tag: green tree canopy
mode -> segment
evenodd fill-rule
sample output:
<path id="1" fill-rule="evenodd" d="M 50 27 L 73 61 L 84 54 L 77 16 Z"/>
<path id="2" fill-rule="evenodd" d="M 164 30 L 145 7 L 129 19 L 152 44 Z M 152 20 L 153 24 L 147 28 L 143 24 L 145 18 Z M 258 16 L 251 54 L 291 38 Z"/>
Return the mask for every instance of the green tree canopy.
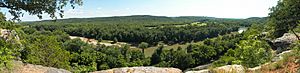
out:
<path id="1" fill-rule="evenodd" d="M 5 21 L 6 17 L 5 16 L 1 11 L 0 13 L 0 21 Z"/>
<path id="2" fill-rule="evenodd" d="M 42 14 L 50 14 L 48 15 L 52 18 L 57 18 L 57 14 L 59 14 L 61 18 L 62 17 L 63 17 L 64 10 L 62 9 L 69 3 L 73 8 L 77 5 L 82 5 L 82 0 L 0 0 L 0 8 L 4 8 L 9 10 L 8 12 L 13 16 L 14 16 L 13 20 L 19 19 L 23 14 L 23 11 L 28 12 L 30 16 L 31 15 L 35 15 L 41 19 L 42 18 Z"/>
<path id="3" fill-rule="evenodd" d="M 274 32 L 273 32 L 275 37 L 281 37 L 282 35 L 290 30 L 297 36 L 300 41 L 299 35 L 298 37 L 297 34 L 296 35 L 293 29 L 296 28 L 300 19 L 300 0 L 281 0 L 279 1 L 278 2 L 277 6 L 271 8 L 271 13 L 269 15 L 269 21 L 270 21 L 269 23 L 273 26 L 274 30 Z"/>
<path id="4" fill-rule="evenodd" d="M 149 47 L 149 44 L 145 42 L 143 42 L 139 44 L 138 47 L 141 48 L 143 53 L 145 53 L 144 50 Z"/>
<path id="5" fill-rule="evenodd" d="M 35 37 L 31 37 L 35 39 L 33 40 L 29 40 L 29 42 L 27 42 L 32 44 L 26 45 L 25 50 L 26 50 L 23 54 L 24 57 L 25 55 L 25 62 L 42 65 L 53 67 L 62 68 L 68 69 L 69 67 L 70 53 L 67 51 L 61 48 L 60 44 L 61 43 L 56 40 L 56 37 L 52 36 L 39 36 Z"/>

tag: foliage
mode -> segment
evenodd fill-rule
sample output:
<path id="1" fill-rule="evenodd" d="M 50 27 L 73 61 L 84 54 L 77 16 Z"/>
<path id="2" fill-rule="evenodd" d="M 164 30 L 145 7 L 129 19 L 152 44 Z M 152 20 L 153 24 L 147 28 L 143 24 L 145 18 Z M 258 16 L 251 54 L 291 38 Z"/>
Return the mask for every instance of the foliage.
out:
<path id="1" fill-rule="evenodd" d="M 141 43 L 137 46 L 140 48 L 141 48 L 143 53 L 145 54 L 145 51 L 144 50 L 149 47 L 149 44 L 144 42 Z"/>
<path id="2" fill-rule="evenodd" d="M 270 48 L 266 42 L 258 40 L 253 40 L 249 39 L 251 40 L 242 40 L 238 45 L 237 43 L 237 48 L 233 50 L 230 50 L 223 56 L 218 61 L 214 62 L 214 65 L 217 66 L 236 64 L 240 64 L 245 66 L 248 67 L 254 67 L 262 64 L 269 61 L 271 59 L 272 55 Z"/>
<path id="3" fill-rule="evenodd" d="M 26 44 L 24 52 L 22 54 L 24 61 L 28 63 L 43 65 L 53 67 L 69 69 L 69 67 L 70 53 L 67 51 L 61 48 L 60 43 L 55 36 L 48 36 L 42 35 L 38 36 L 34 35 L 36 36 L 30 36 L 31 40 L 26 40 L 29 41 L 24 44 Z"/>
<path id="4" fill-rule="evenodd" d="M 24 31 L 21 38 L 26 40 L 22 42 L 25 48 L 21 53 L 22 53 L 21 59 L 28 63 L 67 69 L 73 72 L 88 72 L 113 68 L 137 66 L 148 66 L 175 67 L 183 70 L 201 65 L 206 64 L 218 59 L 227 52 L 227 50 L 236 48 L 235 42 L 236 43 L 242 39 L 242 35 L 234 33 L 228 34 L 229 33 L 237 30 L 241 26 L 249 26 L 249 23 L 255 21 L 260 21 L 261 19 L 252 18 L 243 20 L 211 18 L 197 17 L 181 17 L 175 18 L 163 17 L 141 16 L 129 16 L 127 17 L 114 17 L 106 19 L 99 18 L 95 18 L 95 20 L 99 19 L 106 22 L 97 22 L 75 23 L 73 21 L 69 23 L 64 23 L 70 20 L 60 20 L 56 23 L 46 21 L 40 22 L 36 22 L 31 25 L 25 25 L 29 27 L 22 27 L 20 31 Z M 157 45 L 161 41 L 168 44 L 184 43 L 204 40 L 200 43 L 191 43 L 188 48 L 177 47 L 178 49 L 165 50 L 162 44 L 159 44 L 160 46 L 150 58 L 146 58 L 143 51 L 132 49 L 127 45 L 119 47 L 115 46 L 94 45 L 88 44 L 78 39 L 70 39 L 68 34 L 76 36 L 81 36 L 89 38 L 94 38 L 100 40 L 104 39 L 107 40 L 115 40 L 115 44 L 119 41 L 128 42 L 139 47 L 139 48 L 144 49 L 148 47 Z M 206 24 L 205 26 L 196 26 L 188 24 L 195 21 L 199 21 Z M 137 22 L 124 22 L 127 21 L 132 21 L 137 18 L 141 19 Z M 141 24 L 140 21 L 146 21 Z M 117 23 L 116 20 L 120 20 Z M 148 20 L 153 19 L 155 20 Z"/>
<path id="5" fill-rule="evenodd" d="M 0 3 L 0 7 L 8 9 L 11 15 L 14 16 L 13 20 L 18 19 L 23 15 L 23 11 L 27 12 L 31 15 L 37 15 L 40 19 L 42 18 L 42 14 L 49 14 L 51 18 L 58 18 L 56 17 L 57 15 L 55 14 L 59 14 L 62 18 L 63 16 L 64 11 L 63 9 L 68 3 L 69 2 L 74 9 L 75 5 L 82 5 L 82 1 L 80 0 L 42 0 L 44 1 L 38 0 L 2 0 Z"/>
<path id="6" fill-rule="evenodd" d="M 4 21 L 0 20 L 0 28 L 5 29 L 14 29 L 20 27 L 20 25 L 17 25 L 10 21 Z M 1 14 L 1 13 L 0 12 L 0 14 Z"/>
<path id="7" fill-rule="evenodd" d="M 1 12 L 0 13 L 0 21 L 5 21 L 6 19 L 5 15 Z"/>
<path id="8" fill-rule="evenodd" d="M 72 53 L 74 53 L 83 52 L 81 51 L 85 48 L 82 46 L 87 46 L 88 44 L 82 41 L 78 38 L 79 39 L 75 39 L 69 40 L 67 41 L 62 44 L 64 49 Z"/>
<path id="9" fill-rule="evenodd" d="M 161 45 L 157 48 L 159 49 L 156 49 L 154 53 L 152 54 L 151 61 L 151 65 L 154 65 L 159 63 L 163 61 L 163 47 L 164 49 L 163 45 Z"/>
<path id="10" fill-rule="evenodd" d="M 179 49 L 182 47 L 178 47 L 177 51 L 171 50 L 163 50 L 163 46 L 161 45 L 153 54 L 151 58 L 151 65 L 159 66 L 164 67 L 174 67 L 179 68 L 183 70 L 205 64 L 210 63 L 215 60 L 219 59 L 219 57 L 224 55 L 225 52 L 231 48 L 236 48 L 235 43 L 238 43 L 241 39 L 241 35 L 237 34 L 232 34 L 228 35 L 220 36 L 219 37 L 211 39 L 204 40 L 203 43 L 195 43 L 189 44 L 187 48 L 183 49 Z"/>
<path id="11" fill-rule="evenodd" d="M 11 48 L 5 47 L 8 46 L 6 42 L 2 39 L 0 39 L 0 72 L 3 68 L 7 68 L 10 69 L 11 68 L 10 64 L 11 66 L 11 61 L 17 57 L 14 55 L 14 52 Z"/>
<path id="12" fill-rule="evenodd" d="M 69 19 L 59 20 L 58 19 L 56 23 L 48 21 L 34 22 L 23 23 L 26 24 L 30 24 L 29 27 L 35 28 L 38 30 L 47 30 L 52 31 L 57 30 L 61 30 L 73 36 L 80 36 L 84 37 L 89 38 L 108 40 L 112 40 L 116 42 L 116 40 L 120 42 L 127 42 L 135 44 L 138 44 L 142 42 L 145 42 L 149 44 L 149 46 L 154 46 L 158 44 L 158 42 L 162 41 L 167 44 L 186 43 L 193 41 L 201 41 L 207 38 L 217 37 L 219 35 L 223 35 L 232 32 L 237 31 L 239 27 L 244 26 L 250 26 L 250 22 L 261 22 L 262 18 L 252 18 L 241 20 L 243 19 L 226 19 L 206 17 L 170 17 L 148 16 L 125 16 L 123 17 L 112 17 L 80 19 Z M 202 26 L 193 26 L 188 24 L 195 22 L 196 21 L 207 24 L 208 25 Z M 179 25 L 187 25 L 182 27 L 176 27 Z"/>
<path id="13" fill-rule="evenodd" d="M 146 66 L 175 67 L 183 70 L 205 64 L 212 63 L 217 66 L 232 64 L 241 64 L 248 67 L 253 67 L 269 61 L 271 56 L 270 49 L 266 42 L 260 40 L 259 34 L 264 31 L 260 24 L 265 23 L 265 18 L 231 19 L 207 17 L 173 17 L 151 16 L 144 15 L 134 16 L 112 17 L 79 19 L 81 18 L 71 19 L 65 19 L 57 20 L 57 22 L 46 21 L 34 22 L 26 22 L 24 23 L 26 27 L 20 27 L 19 25 L 11 24 L 14 22 L 5 21 L 4 15 L 0 13 L 0 28 L 10 29 L 19 28 L 15 30 L 23 31 L 21 38 L 25 40 L 22 43 L 26 49 L 22 49 L 21 58 L 23 61 L 28 63 L 67 69 L 77 73 L 83 72 L 83 73 L 119 67 Z M 73 5 L 82 5 L 82 0 L 65 0 L 61 1 L 55 0 L 54 1 L 50 0 L 39 1 L 35 0 L 31 1 L 24 0 L 12 1 L 6 1 L 6 0 L 0 3 L 0 7 L 4 8 L 8 8 L 10 13 L 14 16 L 14 19 L 18 19 L 23 11 L 29 12 L 30 15 L 37 15 L 40 19 L 43 13 L 49 14 L 53 18 L 57 18 L 55 14 L 60 14 L 62 16 L 64 6 L 69 2 Z M 290 16 L 297 13 L 297 5 L 292 3 L 291 0 L 287 0 L 279 3 L 279 5 L 273 8 L 270 14 L 270 24 L 273 23 L 275 28 L 284 27 L 284 29 L 275 29 L 276 33 L 286 32 L 287 31 L 294 28 L 294 20 Z M 19 52 L 12 48 L 21 48 L 0 40 L 0 67 L 19 56 L 15 54 Z M 117 46 L 92 45 L 84 42 L 79 39 L 70 39 L 69 35 L 96 39 L 100 42 L 103 40 L 113 40 L 113 43 L 124 42 L 130 43 L 142 49 L 143 51 L 132 49 L 127 45 L 119 47 Z M 168 50 L 164 50 L 164 45 L 160 44 L 160 41 L 169 45 L 174 44 L 190 43 L 187 48 L 178 47 L 177 50 L 172 49 Z M 144 49 L 158 44 L 160 45 L 149 59 L 144 56 Z M 247 27 L 252 26 L 249 31 L 241 34 L 233 33 L 241 27 Z M 288 26 L 278 25 L 287 22 Z M 290 11 L 287 15 L 283 10 Z M 206 25 L 196 25 L 199 23 Z M 258 25 L 251 25 L 253 23 Z"/>
<path id="14" fill-rule="evenodd" d="M 0 36 L 0 71 L 4 69 L 10 69 L 12 68 L 12 64 L 11 61 L 14 60 L 18 59 L 20 56 L 20 52 L 22 49 L 22 44 L 21 46 L 20 41 L 17 36 L 17 32 L 13 31 L 10 31 L 10 34 L 4 38 L 2 37 L 4 36 Z M 0 26 L 1 24 L 0 28 L 2 31 L 2 28 L 4 28 L 9 30 L 14 29 L 18 29 L 16 28 L 20 26 L 17 26 L 13 23 L 9 21 L 1 20 L 0 21 Z M 1 31 L 0 33 L 2 35 Z M 2 14 L 1 12 L 0 15 Z M 3 19 L 5 19 L 4 17 Z"/>
<path id="15" fill-rule="evenodd" d="M 293 29 L 297 27 L 298 23 L 298 22 L 300 19 L 300 11 L 299 13 L 300 1 L 298 0 L 282 0 L 278 1 L 278 2 L 277 6 L 271 8 L 271 13 L 269 15 L 269 24 L 274 28 L 273 35 L 276 37 L 281 37 L 282 35 L 290 30 L 294 33 L 295 33 Z M 298 38 L 300 41 L 299 35 Z"/>
<path id="16" fill-rule="evenodd" d="M 118 41 L 119 40 L 115 37 L 113 40 L 112 44 L 116 44 Z"/>
<path id="17" fill-rule="evenodd" d="M 296 41 L 295 43 L 291 44 L 290 49 L 292 49 L 300 53 L 300 41 Z"/>
<path id="18" fill-rule="evenodd" d="M 195 61 L 192 56 L 193 55 L 189 54 L 184 50 L 179 50 L 175 51 L 172 49 L 170 50 L 165 50 L 161 52 L 163 54 L 160 54 L 160 56 L 157 56 L 160 62 L 157 63 L 156 66 L 165 67 L 173 67 L 178 68 L 183 70 L 191 67 L 195 62 Z M 161 49 L 159 49 L 155 52 L 158 52 L 155 54 L 159 55 L 159 51 Z M 157 58 L 152 58 L 152 60 L 156 59 Z M 152 62 L 155 63 L 155 61 Z"/>

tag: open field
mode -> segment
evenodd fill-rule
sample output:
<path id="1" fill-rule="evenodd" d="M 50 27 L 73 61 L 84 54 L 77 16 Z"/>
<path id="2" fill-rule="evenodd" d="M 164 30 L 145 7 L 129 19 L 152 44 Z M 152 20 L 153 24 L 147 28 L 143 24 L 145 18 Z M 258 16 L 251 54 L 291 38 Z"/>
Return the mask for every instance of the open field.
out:
<path id="1" fill-rule="evenodd" d="M 132 46 L 131 44 L 124 42 L 119 42 L 115 44 L 110 43 L 113 41 L 107 40 L 102 40 L 102 42 L 98 42 L 97 40 L 93 39 L 86 38 L 82 37 L 74 36 L 68 36 L 72 39 L 74 39 L 78 38 L 85 42 L 89 44 L 95 45 L 100 44 L 107 46 L 116 46 L 121 47 L 123 45 L 130 45 L 130 49 L 133 50 L 141 50 L 141 49 L 135 46 Z M 183 48 L 183 49 L 187 47 L 190 43 L 186 43 L 184 44 L 178 44 L 168 45 L 164 45 L 164 49 L 167 50 L 168 50 L 172 49 L 177 50 L 179 46 L 180 47 Z M 155 46 L 147 48 L 145 50 L 145 56 L 147 57 L 151 57 L 151 56 L 155 51 L 158 47 L 159 46 Z M 200 43 L 199 41 L 198 43 Z"/>

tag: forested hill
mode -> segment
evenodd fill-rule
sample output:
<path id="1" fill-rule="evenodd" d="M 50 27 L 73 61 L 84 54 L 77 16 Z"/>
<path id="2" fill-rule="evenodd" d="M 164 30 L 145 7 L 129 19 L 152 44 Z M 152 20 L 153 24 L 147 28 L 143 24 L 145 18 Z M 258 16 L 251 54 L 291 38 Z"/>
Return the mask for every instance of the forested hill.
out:
<path id="1" fill-rule="evenodd" d="M 209 38 L 215 37 L 219 35 L 222 35 L 236 31 L 241 27 L 247 27 L 253 24 L 262 24 L 267 20 L 264 18 L 259 18 L 255 17 L 246 19 L 233 19 L 225 18 L 203 17 L 190 16 L 180 17 L 168 17 L 160 16 L 138 15 L 133 16 L 129 16 L 109 17 L 87 18 L 77 18 L 56 20 L 56 22 L 48 20 L 44 21 L 32 22 L 23 23 L 26 24 L 30 27 L 34 28 L 37 30 L 55 31 L 60 30 L 65 32 L 73 36 L 80 36 L 88 38 L 93 38 L 99 40 L 109 40 L 125 42 L 129 42 L 138 44 L 142 42 L 150 43 L 148 44 L 152 45 L 156 45 L 161 41 L 168 44 L 182 43 L 194 41 L 200 41 Z"/>
<path id="2" fill-rule="evenodd" d="M 33 24 L 40 23 L 47 23 L 51 22 L 60 23 L 76 23 L 95 24 L 140 24 L 149 25 L 168 24 L 182 24 L 196 22 L 229 22 L 241 24 L 250 25 L 252 21 L 253 22 L 262 22 L 266 21 L 266 18 L 254 17 L 249 18 L 245 19 L 241 19 L 225 18 L 206 17 L 204 16 L 188 16 L 172 17 L 160 16 L 142 15 L 134 15 L 130 16 L 123 16 L 105 17 L 86 18 L 74 18 L 64 19 L 52 20 L 48 20 L 33 22 L 26 22 L 26 24 L 30 24 L 35 23 Z"/>

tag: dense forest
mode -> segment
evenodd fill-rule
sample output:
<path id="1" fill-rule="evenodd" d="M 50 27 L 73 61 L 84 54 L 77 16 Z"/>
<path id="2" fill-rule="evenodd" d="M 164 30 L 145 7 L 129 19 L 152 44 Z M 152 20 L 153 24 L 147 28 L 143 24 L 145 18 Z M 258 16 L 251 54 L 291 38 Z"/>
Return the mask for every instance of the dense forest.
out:
<path id="1" fill-rule="evenodd" d="M 103 20 L 94 22 L 90 21 L 84 22 L 77 23 L 76 20 L 71 19 L 57 20 L 57 22 L 48 21 L 20 23 L 23 25 L 6 25 L 10 27 L 16 27 L 12 29 L 18 30 L 20 37 L 23 41 L 24 47 L 20 53 L 20 58 L 27 63 L 43 65 L 47 66 L 67 69 L 76 72 L 86 72 L 121 67 L 144 66 L 177 67 L 183 70 L 205 64 L 211 63 L 215 60 L 217 60 L 227 52 L 227 51 L 237 47 L 235 44 L 242 40 L 246 39 L 243 35 L 237 32 L 239 28 L 254 26 L 250 23 L 265 23 L 266 19 L 262 18 L 234 19 L 209 18 L 205 17 L 167 17 L 145 16 L 128 16 L 126 17 L 109 17 L 106 21 L 105 18 L 91 18 L 95 20 Z M 145 43 L 146 47 L 159 45 L 158 47 L 152 55 L 151 57 L 145 57 L 144 51 L 133 49 L 131 49 L 129 45 L 121 46 L 122 47 L 115 46 L 95 45 L 89 44 L 79 39 L 70 39 L 68 35 L 79 36 L 104 40 L 114 40 L 131 43 L 137 43 L 136 47 L 143 48 L 141 43 Z M 164 49 L 164 44 L 189 43 L 186 48 L 177 47 L 169 50 Z M 191 18 L 195 19 L 187 23 L 186 20 L 191 20 Z M 129 22 L 137 19 L 140 19 L 135 22 Z M 143 23 L 135 24 L 135 23 L 143 21 Z M 150 26 L 149 24 L 151 23 L 157 23 Z M 117 23 L 115 24 L 104 24 L 106 23 Z M 264 24 L 255 24 L 259 26 Z M 116 20 L 120 20 L 120 22 L 114 21 Z M 3 28 L 10 29 L 10 28 L 3 27 Z M 96 23 L 104 21 L 102 23 Z M 118 23 L 124 23 L 122 24 L 116 24 Z M 164 20 L 166 21 L 159 21 Z"/>
<path id="2" fill-rule="evenodd" d="M 167 44 L 184 43 L 194 41 L 200 41 L 209 38 L 215 37 L 219 35 L 222 35 L 237 31 L 241 27 L 249 27 L 253 23 L 262 23 L 267 19 L 263 18 L 259 18 L 237 19 L 227 19 L 207 17 L 173 17 L 151 16 L 144 15 L 140 16 L 114 17 L 95 18 L 81 19 L 72 19 L 56 20 L 56 22 L 48 21 L 44 21 L 32 23 L 33 22 L 25 23 L 30 27 L 34 28 L 39 31 L 43 30 L 50 31 L 60 30 L 65 32 L 73 36 L 80 36 L 89 38 L 93 38 L 99 40 L 117 40 L 121 42 L 126 42 L 138 44 L 142 42 L 150 43 L 148 44 L 153 45 L 157 45 L 161 41 Z M 80 22 L 76 21 L 80 20 Z"/>
<path id="3" fill-rule="evenodd" d="M 214 67 L 237 64 L 250 68 L 264 64 L 271 61 L 274 56 L 274 49 L 268 40 L 280 37 L 285 33 L 292 33 L 296 35 L 300 32 L 299 23 L 299 13 L 300 1 L 296 0 L 283 0 L 276 6 L 271 8 L 271 12 L 268 17 L 261 18 L 255 17 L 244 19 L 219 18 L 209 17 L 194 17 L 190 16 L 182 17 L 170 17 L 143 15 L 127 16 L 109 17 L 87 18 L 77 18 L 50 20 L 31 22 L 21 22 L 17 23 L 11 20 L 4 20 L 6 19 L 2 12 L 0 15 L 0 30 L 6 29 L 10 31 L 9 37 L 0 38 L 0 70 L 12 69 L 11 65 L 13 60 L 18 60 L 27 63 L 65 69 L 77 73 L 83 73 L 122 67 L 145 66 L 168 67 L 178 68 L 182 70 L 187 70 L 201 65 L 210 64 Z M 119 42 L 123 42 L 132 44 L 134 45 L 108 46 L 101 44 L 90 44 L 78 38 L 72 40 L 69 36 L 76 36 L 95 39 L 100 43 L 105 40 L 113 41 L 112 44 Z M 299 53 L 299 42 L 284 50 L 295 50 L 298 55 Z M 154 52 L 151 56 L 145 56 L 145 49 L 149 49 L 149 47 L 155 47 Z M 164 48 L 174 44 L 180 44 L 188 47 L 174 47 L 170 49 Z M 39 16 L 39 9 L 33 9 L 32 13 L 38 12 L 35 15 Z M 247 28 L 247 30 L 243 32 L 237 32 L 241 28 Z M 20 8 L 20 9 L 31 11 L 30 8 Z M 52 14 L 50 9 L 47 14 Z M 55 18 L 55 12 L 51 17 Z M 16 20 L 19 15 L 15 14 Z M 133 49 L 132 47 L 135 47 L 139 49 Z M 73 2 L 77 4 L 81 2 Z M 286 22 L 286 26 L 282 24 Z M 297 54 L 296 58 L 300 58 Z"/>

